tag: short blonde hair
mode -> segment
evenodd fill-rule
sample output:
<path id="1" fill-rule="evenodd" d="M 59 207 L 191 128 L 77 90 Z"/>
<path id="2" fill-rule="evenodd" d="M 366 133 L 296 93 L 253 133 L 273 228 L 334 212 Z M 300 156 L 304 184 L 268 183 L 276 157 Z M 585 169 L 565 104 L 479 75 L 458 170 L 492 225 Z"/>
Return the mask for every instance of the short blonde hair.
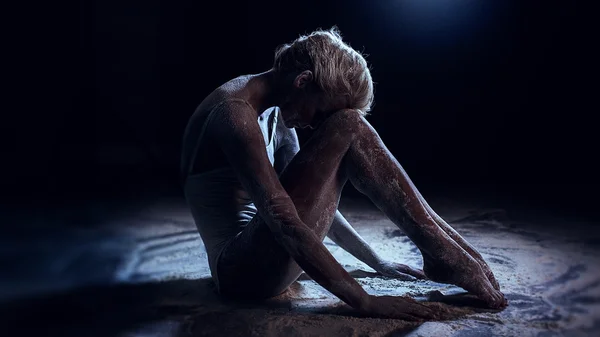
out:
<path id="1" fill-rule="evenodd" d="M 285 44 L 278 47 L 275 53 L 274 70 L 282 73 L 297 72 L 308 70 L 313 72 L 317 84 L 329 97 L 345 97 L 347 108 L 358 110 L 362 115 L 366 115 L 371 109 L 374 98 L 374 86 L 368 64 L 363 56 L 343 41 L 339 30 L 335 26 L 328 30 L 319 29 L 308 35 L 302 35 L 290 44 Z"/>

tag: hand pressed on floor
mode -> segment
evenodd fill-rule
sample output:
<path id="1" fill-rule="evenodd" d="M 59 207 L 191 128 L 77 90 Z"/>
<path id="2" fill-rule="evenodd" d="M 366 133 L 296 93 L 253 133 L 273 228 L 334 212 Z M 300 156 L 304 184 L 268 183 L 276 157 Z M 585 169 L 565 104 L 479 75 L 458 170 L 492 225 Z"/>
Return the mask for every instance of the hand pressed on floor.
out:
<path id="1" fill-rule="evenodd" d="M 377 296 L 369 295 L 369 299 L 366 307 L 362 310 L 368 315 L 376 317 L 401 319 L 409 321 L 418 321 L 431 320 L 440 318 L 442 312 L 437 312 L 430 308 L 409 297 L 401 296 Z"/>
<path id="2" fill-rule="evenodd" d="M 374 269 L 383 276 L 403 280 L 428 279 L 425 274 L 422 270 L 411 267 L 407 265 L 393 262 L 389 261 L 381 261 Z"/>

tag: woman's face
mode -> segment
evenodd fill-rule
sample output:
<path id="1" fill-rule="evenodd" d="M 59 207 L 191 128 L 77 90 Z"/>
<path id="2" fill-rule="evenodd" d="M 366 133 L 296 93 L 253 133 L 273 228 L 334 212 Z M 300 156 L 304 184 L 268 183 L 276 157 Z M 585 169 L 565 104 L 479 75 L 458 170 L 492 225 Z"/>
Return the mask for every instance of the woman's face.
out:
<path id="1" fill-rule="evenodd" d="M 288 94 L 280 106 L 280 109 L 282 114 L 285 126 L 289 128 L 303 128 L 310 127 L 315 115 L 317 114 L 318 97 L 316 95 L 308 93 L 301 89 L 297 89 Z"/>
<path id="2" fill-rule="evenodd" d="M 309 71 L 304 71 L 294 78 L 292 83 L 279 106 L 282 114 L 285 126 L 289 128 L 315 128 L 322 120 L 328 112 L 338 110 L 344 107 L 337 107 L 335 102 L 325 98 L 325 96 L 313 81 L 313 74 Z"/>

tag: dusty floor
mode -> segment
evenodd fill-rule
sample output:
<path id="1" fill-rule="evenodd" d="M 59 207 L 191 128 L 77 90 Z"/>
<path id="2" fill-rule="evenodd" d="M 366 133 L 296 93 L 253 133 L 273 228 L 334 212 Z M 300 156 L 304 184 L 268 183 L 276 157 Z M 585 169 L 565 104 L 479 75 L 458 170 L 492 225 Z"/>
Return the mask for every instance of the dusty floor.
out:
<path id="1" fill-rule="evenodd" d="M 100 206 L 79 210 L 68 215 L 67 223 L 90 222 L 89 226 L 47 226 L 48 217 L 16 226 L 17 230 L 0 238 L 1 259 L 8 270 L 1 279 L 0 307 L 3 329 L 11 335 L 62 336 L 347 336 L 599 336 L 600 330 L 600 232 L 574 219 L 548 219 L 532 216 L 529 221 L 515 220 L 510 212 L 470 208 L 442 200 L 432 202 L 433 206 L 484 255 L 495 272 L 511 305 L 500 313 L 479 308 L 460 288 L 426 281 L 409 282 L 378 277 L 373 271 L 327 239 L 325 243 L 337 259 L 373 294 L 407 294 L 424 300 L 437 298 L 435 294 L 456 295 L 445 300 L 457 305 L 457 313 L 471 313 L 452 320 L 417 324 L 394 320 L 359 317 L 307 277 L 301 278 L 288 293 L 264 303 L 235 303 L 217 297 L 211 282 L 204 249 L 187 210 L 180 200 L 159 200 L 107 220 L 100 220 L 92 215 L 107 212 Z M 417 266 L 422 265 L 418 251 L 401 231 L 370 205 L 360 201 L 345 199 L 340 208 L 361 235 L 385 258 Z M 58 213 L 54 220 L 59 221 L 66 215 Z"/>

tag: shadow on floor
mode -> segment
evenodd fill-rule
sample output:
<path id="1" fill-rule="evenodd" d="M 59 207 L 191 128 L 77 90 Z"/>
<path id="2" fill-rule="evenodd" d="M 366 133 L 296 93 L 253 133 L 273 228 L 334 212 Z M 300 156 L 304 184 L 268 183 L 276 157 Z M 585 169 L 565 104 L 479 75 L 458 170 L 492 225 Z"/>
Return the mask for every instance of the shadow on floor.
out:
<path id="1" fill-rule="evenodd" d="M 161 321 L 170 320 L 183 322 L 177 329 L 168 334 L 174 336 L 250 336 L 260 333 L 260 327 L 268 326 L 277 316 L 284 317 L 290 316 L 290 304 L 283 301 L 268 301 L 259 303 L 237 302 L 220 298 L 216 292 L 211 278 L 194 280 L 176 280 L 153 283 L 86 287 L 62 293 L 33 298 L 17 300 L 0 304 L 0 316 L 2 320 L 3 331 L 6 335 L 33 336 L 89 337 L 114 336 L 137 330 L 139 327 Z M 303 315 L 312 320 L 318 315 L 337 315 L 341 319 L 348 314 L 352 315 L 351 311 L 333 307 L 329 310 L 322 310 L 318 313 L 293 313 L 290 319 L 295 321 Z M 409 330 L 416 327 L 415 323 L 401 325 Z M 394 336 L 402 331 L 395 331 Z"/>
<path id="2" fill-rule="evenodd" d="M 17 300 L 0 304 L 0 315 L 4 332 L 8 335 L 29 336 L 93 337 L 121 335 L 126 332 L 131 333 L 156 322 L 172 321 L 180 323 L 167 335 L 172 336 L 264 336 L 274 334 L 313 336 L 326 328 L 334 335 L 353 334 L 370 325 L 374 328 L 386 321 L 388 336 L 401 336 L 414 329 L 421 324 L 394 320 L 382 320 L 366 318 L 344 305 L 316 305 L 310 310 L 292 311 L 292 301 L 284 298 L 258 302 L 243 302 L 224 299 L 217 294 L 211 278 L 194 280 L 175 280 L 153 283 L 92 286 L 61 293 L 33 298 Z M 455 314 L 462 315 L 468 312 L 463 310 Z"/>
<path id="3" fill-rule="evenodd" d="M 203 295 L 210 295 L 213 287 L 211 278 L 198 280 L 178 280 L 155 283 L 107 285 L 86 287 L 36 298 L 22 299 L 0 304 L 0 316 L 7 321 L 1 324 L 8 328 L 8 335 L 35 336 L 114 336 L 135 326 L 164 319 L 170 315 L 163 310 L 167 307 L 162 305 L 165 300 L 185 296 L 188 291 L 195 290 Z M 195 296 L 196 307 L 210 300 L 210 296 L 205 299 Z M 180 311 L 192 308 L 181 306 Z"/>

